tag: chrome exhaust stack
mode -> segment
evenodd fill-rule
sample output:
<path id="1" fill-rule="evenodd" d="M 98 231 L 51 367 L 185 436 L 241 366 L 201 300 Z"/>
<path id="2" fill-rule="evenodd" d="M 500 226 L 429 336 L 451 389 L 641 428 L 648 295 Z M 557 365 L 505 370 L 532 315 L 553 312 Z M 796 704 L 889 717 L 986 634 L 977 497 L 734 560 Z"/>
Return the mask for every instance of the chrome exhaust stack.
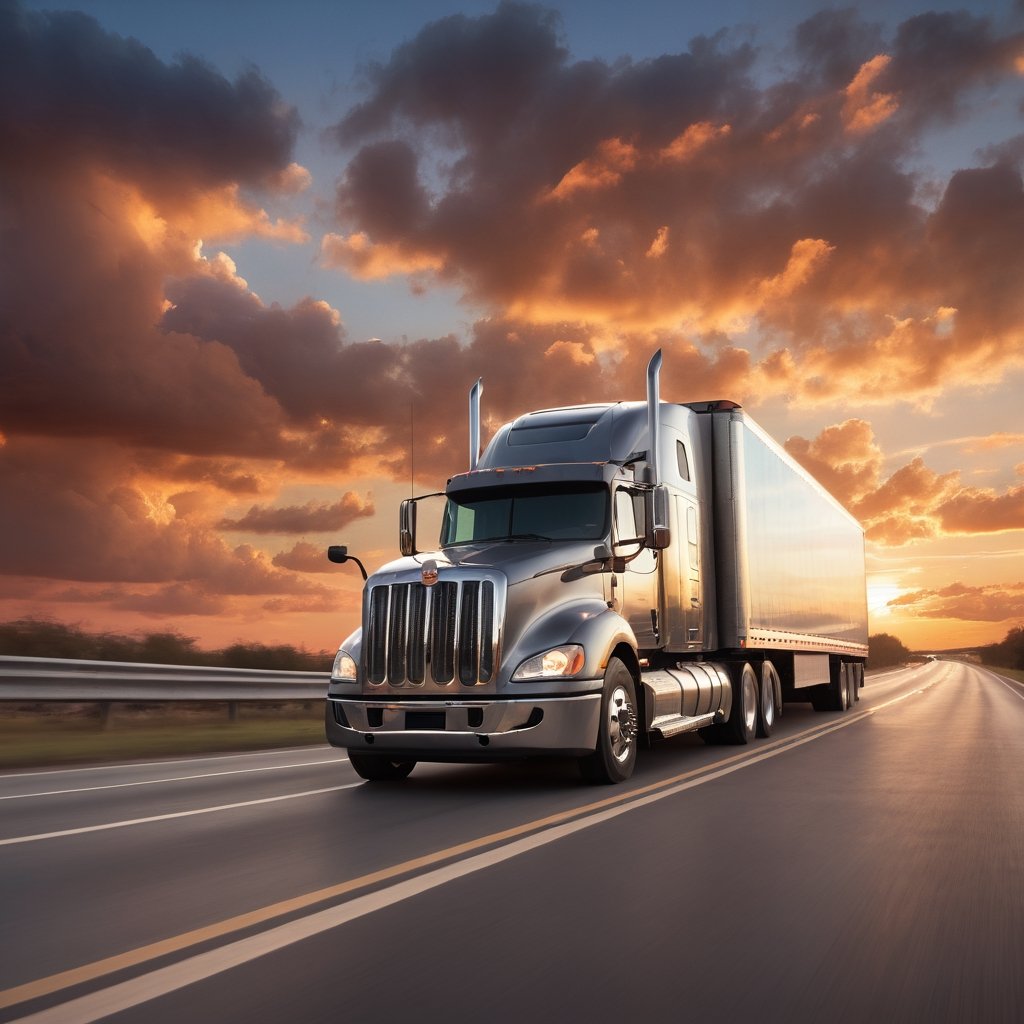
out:
<path id="1" fill-rule="evenodd" d="M 476 470 L 480 455 L 480 399 L 483 391 L 482 378 L 478 379 L 469 392 L 469 467 L 470 471 Z"/>
<path id="2" fill-rule="evenodd" d="M 660 483 L 659 461 L 660 439 L 660 374 L 662 362 L 662 350 L 660 349 L 652 356 L 647 369 L 648 443 L 647 462 L 647 483 L 656 486 Z"/>

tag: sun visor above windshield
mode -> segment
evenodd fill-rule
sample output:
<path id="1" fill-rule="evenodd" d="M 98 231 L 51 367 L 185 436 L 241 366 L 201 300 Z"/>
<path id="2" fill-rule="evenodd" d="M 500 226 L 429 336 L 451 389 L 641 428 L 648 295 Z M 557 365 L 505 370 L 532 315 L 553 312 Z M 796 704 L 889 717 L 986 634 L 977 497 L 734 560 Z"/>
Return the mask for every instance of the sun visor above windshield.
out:
<path id="1" fill-rule="evenodd" d="M 614 478 L 619 472 L 619 467 L 596 463 L 570 463 L 475 470 L 452 477 L 448 482 L 446 490 L 448 494 L 465 491 L 471 491 L 492 487 L 507 487 L 511 485 L 525 485 L 573 482 L 598 484 Z"/>

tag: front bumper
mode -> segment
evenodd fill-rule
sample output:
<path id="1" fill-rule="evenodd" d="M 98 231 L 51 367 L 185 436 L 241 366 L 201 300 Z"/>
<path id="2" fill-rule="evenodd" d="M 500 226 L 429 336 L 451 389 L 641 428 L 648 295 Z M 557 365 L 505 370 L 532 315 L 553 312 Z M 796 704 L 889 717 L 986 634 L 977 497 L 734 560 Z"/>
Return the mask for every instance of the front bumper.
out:
<path id="1" fill-rule="evenodd" d="M 503 700 L 381 701 L 328 697 L 326 711 L 326 733 L 331 745 L 422 761 L 484 761 L 533 756 L 584 756 L 596 748 L 600 716 L 601 692 L 581 695 Z"/>

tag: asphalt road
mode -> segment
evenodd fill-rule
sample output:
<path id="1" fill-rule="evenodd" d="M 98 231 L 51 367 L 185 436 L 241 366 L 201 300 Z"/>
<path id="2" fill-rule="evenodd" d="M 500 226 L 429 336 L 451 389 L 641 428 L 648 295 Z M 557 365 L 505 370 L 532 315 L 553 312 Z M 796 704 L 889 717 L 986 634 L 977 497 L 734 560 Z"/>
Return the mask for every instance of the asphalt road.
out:
<path id="1" fill-rule="evenodd" d="M 642 754 L 635 777 L 622 787 L 583 786 L 573 765 L 419 766 L 404 784 L 361 784 L 339 750 L 320 748 L 98 768 L 0 775 L 0 1020 L 158 1022 L 473 1021 L 925 1021 L 1018 1022 L 1024 1005 L 1024 687 L 973 666 L 936 663 L 870 678 L 856 707 L 841 715 L 788 706 L 772 738 L 744 748 L 707 746 L 683 736 Z"/>

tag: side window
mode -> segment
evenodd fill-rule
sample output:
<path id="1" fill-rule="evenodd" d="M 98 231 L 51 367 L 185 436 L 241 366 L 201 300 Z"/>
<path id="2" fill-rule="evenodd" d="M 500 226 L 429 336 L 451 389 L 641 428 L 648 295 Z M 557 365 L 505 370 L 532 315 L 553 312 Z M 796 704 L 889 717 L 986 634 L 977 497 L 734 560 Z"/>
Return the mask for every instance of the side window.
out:
<path id="1" fill-rule="evenodd" d="M 616 539 L 618 543 L 623 543 L 638 539 L 644 535 L 638 527 L 634 497 L 626 489 L 620 489 L 615 492 L 615 511 Z M 642 498 L 640 498 L 641 506 L 642 510 Z"/>
<path id="2" fill-rule="evenodd" d="M 682 441 L 677 440 L 676 445 L 676 455 L 679 475 L 683 480 L 688 481 L 691 479 L 686 449 Z"/>

